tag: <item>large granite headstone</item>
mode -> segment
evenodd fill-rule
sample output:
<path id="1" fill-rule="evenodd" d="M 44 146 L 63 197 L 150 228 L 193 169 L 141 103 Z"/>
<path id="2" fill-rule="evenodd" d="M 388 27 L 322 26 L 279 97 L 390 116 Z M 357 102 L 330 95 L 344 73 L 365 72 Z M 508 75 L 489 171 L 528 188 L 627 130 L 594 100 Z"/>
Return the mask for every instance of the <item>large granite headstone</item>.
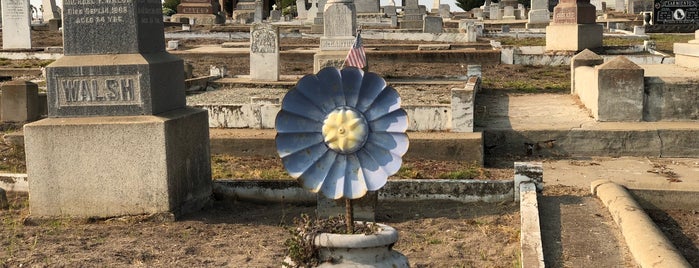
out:
<path id="1" fill-rule="evenodd" d="M 164 45 L 162 14 L 160 3 L 155 0 L 140 4 L 137 12 L 133 3 L 128 3 L 96 4 L 97 0 L 64 0 L 64 56 L 52 64 L 46 69 L 49 117 L 103 116 L 124 115 L 151 115 L 185 107 L 183 84 L 178 83 L 182 72 L 182 60 L 165 52 Z M 89 1 L 95 4 L 81 4 Z"/>
<path id="2" fill-rule="evenodd" d="M 652 18 L 653 22 L 652 25 L 646 25 L 646 33 L 690 33 L 699 29 L 699 0 L 673 1 L 666 1 L 656 0 Z"/>
<path id="3" fill-rule="evenodd" d="M 277 26 L 269 24 L 260 24 L 256 23 L 251 27 L 250 54 L 250 76 L 251 80 L 262 81 L 279 81 L 279 30 Z"/>
<path id="4" fill-rule="evenodd" d="M 31 48 L 31 31 L 30 26 L 31 16 L 31 12 L 29 0 L 2 0 L 0 3 L 2 11 L 2 33 L 3 49 L 27 49 Z"/>
<path id="5" fill-rule="evenodd" d="M 29 186 L 32 194 L 29 206 L 32 217 L 109 217 L 140 214 L 167 213 L 176 216 L 199 209 L 209 201 L 212 193 L 207 111 L 185 107 L 183 61 L 165 51 L 162 9 L 160 0 L 123 1 L 119 0 L 63 0 L 64 32 L 64 56 L 46 67 L 49 118 L 24 125 L 27 172 L 32 179 Z"/>
<path id="6" fill-rule="evenodd" d="M 596 10 L 589 0 L 561 0 L 558 5 L 554 8 L 553 21 L 546 29 L 546 51 L 580 51 L 587 48 L 596 48 L 602 46 L 602 36 L 603 26 L 596 23 Z"/>

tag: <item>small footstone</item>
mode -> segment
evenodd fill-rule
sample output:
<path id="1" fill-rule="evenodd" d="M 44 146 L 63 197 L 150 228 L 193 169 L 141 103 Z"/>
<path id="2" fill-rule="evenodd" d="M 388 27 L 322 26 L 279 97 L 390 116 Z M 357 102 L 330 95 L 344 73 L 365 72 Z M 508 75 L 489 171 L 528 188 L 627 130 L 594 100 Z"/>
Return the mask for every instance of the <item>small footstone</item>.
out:
<path id="1" fill-rule="evenodd" d="M 0 188 L 0 209 L 4 210 L 5 209 L 9 209 L 9 203 L 7 198 L 6 193 L 4 189 Z"/>

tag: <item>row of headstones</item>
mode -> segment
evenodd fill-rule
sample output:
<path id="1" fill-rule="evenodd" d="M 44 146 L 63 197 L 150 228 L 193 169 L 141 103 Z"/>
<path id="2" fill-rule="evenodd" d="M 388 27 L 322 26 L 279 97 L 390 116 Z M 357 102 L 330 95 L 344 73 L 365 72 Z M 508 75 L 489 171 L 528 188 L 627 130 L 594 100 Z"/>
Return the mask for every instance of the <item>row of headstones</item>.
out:
<path id="1" fill-rule="evenodd" d="M 513 3 L 509 3 L 513 1 L 503 1 L 496 3 L 492 3 L 488 0 L 484 5 L 478 8 L 472 9 L 473 16 L 478 19 L 502 20 L 506 20 L 527 19 L 527 14 L 526 9 L 523 4 L 518 4 L 515 0 Z M 532 10 L 535 5 L 535 1 L 542 1 L 540 0 L 533 0 L 532 3 Z"/>

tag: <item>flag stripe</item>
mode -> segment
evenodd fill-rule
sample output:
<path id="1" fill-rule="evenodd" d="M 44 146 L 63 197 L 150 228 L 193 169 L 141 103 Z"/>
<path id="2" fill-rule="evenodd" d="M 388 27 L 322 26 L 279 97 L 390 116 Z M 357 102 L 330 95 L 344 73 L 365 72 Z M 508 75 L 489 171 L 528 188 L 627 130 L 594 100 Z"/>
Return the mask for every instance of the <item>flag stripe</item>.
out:
<path id="1" fill-rule="evenodd" d="M 360 68 L 364 68 L 366 65 L 366 57 L 361 38 L 360 34 L 358 31 L 355 41 L 346 58 L 344 65 L 349 66 Z"/>

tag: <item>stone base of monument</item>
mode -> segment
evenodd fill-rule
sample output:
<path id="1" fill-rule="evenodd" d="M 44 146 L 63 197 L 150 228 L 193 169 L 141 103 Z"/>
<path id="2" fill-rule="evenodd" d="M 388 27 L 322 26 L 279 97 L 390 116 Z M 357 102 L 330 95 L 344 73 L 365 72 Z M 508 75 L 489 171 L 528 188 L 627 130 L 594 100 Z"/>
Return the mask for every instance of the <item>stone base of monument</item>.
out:
<path id="1" fill-rule="evenodd" d="M 233 21 L 243 24 L 252 23 L 254 20 L 254 9 L 252 10 L 237 10 L 233 11 L 232 17 Z"/>
<path id="2" fill-rule="evenodd" d="M 28 177 L 32 178 L 29 184 L 30 194 L 29 206 L 32 217 L 112 217 L 117 216 L 162 213 L 171 213 L 176 217 L 200 209 L 211 202 L 212 189 L 207 111 L 195 108 L 184 108 L 152 116 L 125 116 L 78 118 L 51 118 L 24 125 Z"/>
<path id="3" fill-rule="evenodd" d="M 699 43 L 674 43 L 673 51 L 675 54 L 675 64 L 681 66 L 688 68 L 699 68 Z"/>
<path id="4" fill-rule="evenodd" d="M 314 34 L 323 34 L 324 32 L 324 25 L 322 24 L 317 24 L 313 23 L 315 24 L 311 25 L 311 33 Z"/>
<path id="5" fill-rule="evenodd" d="M 225 18 L 212 14 L 175 14 L 171 16 L 171 22 L 185 22 L 185 18 L 189 24 L 196 25 L 206 25 L 221 24 L 225 23 Z"/>
<path id="6" fill-rule="evenodd" d="M 321 51 L 314 54 L 314 73 L 318 73 L 322 69 L 326 67 L 335 67 L 341 69 L 343 66 L 348 53 L 347 51 L 332 50 L 334 51 Z"/>
<path id="7" fill-rule="evenodd" d="M 546 27 L 546 51 L 580 51 L 586 49 L 592 49 L 602 47 L 603 26 L 598 24 L 553 24 Z"/>
<path id="8" fill-rule="evenodd" d="M 184 76 L 182 59 L 163 51 L 162 53 L 133 54 L 75 55 L 61 57 L 46 68 L 46 73 L 50 103 L 59 105 L 49 105 L 49 117 L 81 117 L 94 115 L 113 116 L 151 114 L 156 114 L 180 108 L 185 106 L 185 96 L 182 83 Z M 75 74 L 84 74 L 89 73 L 95 77 L 83 78 Z"/>
<path id="9" fill-rule="evenodd" d="M 412 29 L 421 30 L 423 27 L 424 22 L 421 20 L 405 20 L 399 22 L 399 28 L 402 29 Z"/>

